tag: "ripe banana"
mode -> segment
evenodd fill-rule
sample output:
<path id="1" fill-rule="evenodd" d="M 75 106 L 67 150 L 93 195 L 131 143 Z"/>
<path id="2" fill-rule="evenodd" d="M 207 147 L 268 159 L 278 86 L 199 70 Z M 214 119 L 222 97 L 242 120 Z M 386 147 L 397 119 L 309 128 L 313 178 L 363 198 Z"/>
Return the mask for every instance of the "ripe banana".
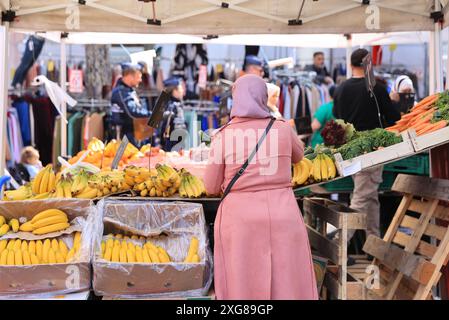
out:
<path id="1" fill-rule="evenodd" d="M 328 173 L 329 179 L 334 179 L 336 176 L 336 167 L 334 162 L 332 158 L 329 156 L 325 154 L 324 153 L 324 158 L 326 162 L 328 169 Z"/>
<path id="2" fill-rule="evenodd" d="M 40 170 L 32 182 L 32 193 L 35 194 L 39 194 L 42 178 L 46 170 L 45 171 L 45 167 L 44 169 Z"/>
<path id="3" fill-rule="evenodd" d="M 192 237 L 190 243 L 187 256 L 186 257 L 184 261 L 186 263 L 191 263 L 194 256 L 194 255 L 198 253 L 199 242 L 198 238 L 194 237 Z"/>
<path id="4" fill-rule="evenodd" d="M 65 222 L 61 223 L 58 223 L 46 226 L 39 228 L 33 230 L 33 234 L 38 235 L 59 231 L 63 230 L 69 227 L 70 225 L 69 223 Z"/>
<path id="5" fill-rule="evenodd" d="M 31 264 L 31 259 L 29 251 L 25 250 L 23 250 L 22 253 L 23 264 L 26 265 L 31 265 L 32 263 Z"/>
<path id="6" fill-rule="evenodd" d="M 45 172 L 42 178 L 42 180 L 39 187 L 39 194 L 43 193 L 48 192 L 48 185 L 50 177 L 50 172 L 52 171 L 51 167 L 47 166 L 45 169 Z"/>
<path id="7" fill-rule="evenodd" d="M 6 221 L 5 216 L 4 218 L 1 214 L 0 216 L 0 228 L 4 223 L 5 225 Z"/>
<path id="8" fill-rule="evenodd" d="M 57 215 L 42 219 L 40 219 L 32 223 L 33 230 L 48 226 L 55 224 L 62 223 L 66 223 L 68 222 L 68 218 L 65 214 L 63 215 Z"/>
<path id="9" fill-rule="evenodd" d="M 321 170 L 321 180 L 323 181 L 327 181 L 328 179 L 328 167 L 327 163 L 324 158 L 324 155 L 319 155 L 319 158 Z"/>
<path id="10" fill-rule="evenodd" d="M 19 230 L 19 221 L 16 219 L 11 219 L 9 222 L 9 224 L 13 232 L 18 232 Z"/>
<path id="11" fill-rule="evenodd" d="M 62 211 L 58 209 L 50 209 L 42 211 L 34 216 L 31 220 L 31 222 L 33 225 L 40 220 L 55 216 L 60 216 L 67 217 L 67 215 Z"/>
<path id="12" fill-rule="evenodd" d="M 5 224 L 1 226 L 0 229 L 0 236 L 3 236 L 4 235 L 9 231 L 10 227 L 8 224 Z"/>
<path id="13" fill-rule="evenodd" d="M 313 180 L 318 183 L 321 182 L 321 162 L 319 156 L 319 154 L 313 161 L 312 174 Z"/>
<path id="14" fill-rule="evenodd" d="M 55 185 L 56 177 L 55 172 L 54 174 L 53 170 L 50 170 L 49 177 L 48 185 L 47 187 L 47 191 L 51 191 L 55 189 Z"/>

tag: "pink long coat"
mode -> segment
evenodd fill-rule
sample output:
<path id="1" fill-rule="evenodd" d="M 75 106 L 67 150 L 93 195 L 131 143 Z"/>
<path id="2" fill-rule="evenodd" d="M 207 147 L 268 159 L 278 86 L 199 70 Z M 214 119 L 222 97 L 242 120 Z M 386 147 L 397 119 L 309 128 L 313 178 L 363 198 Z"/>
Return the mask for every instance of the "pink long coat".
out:
<path id="1" fill-rule="evenodd" d="M 317 288 L 307 233 L 303 219 L 291 188 L 291 163 L 299 161 L 303 155 L 303 146 L 289 125 L 285 121 L 277 120 L 259 151 L 256 162 L 250 165 L 234 186 L 231 192 L 220 205 L 215 222 L 214 235 L 215 240 L 214 251 L 214 270 L 215 292 L 218 299 L 302 299 L 318 299 Z M 256 144 L 256 140 L 244 144 L 244 155 L 236 155 L 238 148 L 236 144 L 238 140 L 242 141 L 242 131 L 236 134 L 239 138 L 233 138 L 233 147 L 224 143 L 226 135 L 235 133 L 235 129 L 259 129 L 258 140 L 270 119 L 235 118 L 214 137 L 211 156 L 215 161 L 207 166 L 205 177 L 205 185 L 207 192 L 215 194 L 223 191 Z M 261 167 L 267 168 L 267 160 L 273 160 L 275 169 L 261 174 Z M 279 149 L 273 153 L 268 151 L 275 143 Z M 223 163 L 218 163 L 217 159 L 221 159 Z"/>

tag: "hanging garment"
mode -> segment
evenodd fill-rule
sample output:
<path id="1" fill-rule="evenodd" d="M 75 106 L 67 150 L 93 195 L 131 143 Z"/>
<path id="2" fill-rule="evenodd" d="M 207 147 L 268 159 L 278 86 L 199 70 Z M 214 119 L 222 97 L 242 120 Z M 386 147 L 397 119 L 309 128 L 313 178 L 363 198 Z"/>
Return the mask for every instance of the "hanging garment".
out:
<path id="1" fill-rule="evenodd" d="M 71 116 L 68 121 L 67 133 L 68 139 L 67 143 L 68 155 L 75 156 L 81 149 L 81 128 L 83 119 L 85 115 L 83 112 L 77 112 Z"/>
<path id="2" fill-rule="evenodd" d="M 25 51 L 22 57 L 20 64 L 16 70 L 12 83 L 13 88 L 18 84 L 22 85 L 24 81 L 29 70 L 37 59 L 41 52 L 45 42 L 45 38 L 43 38 L 36 36 L 30 36 L 27 41 L 25 47 Z"/>
<path id="3" fill-rule="evenodd" d="M 34 118 L 33 107 L 30 102 L 29 105 L 29 116 L 30 126 L 31 140 L 31 145 L 34 146 L 36 145 L 35 140 L 35 125 Z"/>
<path id="4" fill-rule="evenodd" d="M 293 88 L 293 102 L 292 113 L 292 118 L 294 118 L 295 117 L 297 112 L 297 108 L 300 96 L 300 88 L 298 84 L 295 84 Z"/>
<path id="5" fill-rule="evenodd" d="M 174 59 L 175 66 L 174 67 L 174 72 L 181 73 L 183 76 L 186 86 L 186 99 L 194 99 L 198 97 L 199 93 L 199 89 L 197 86 L 199 69 L 200 65 L 208 65 L 208 60 L 206 46 L 203 44 L 178 44 L 176 47 Z"/>
<path id="6" fill-rule="evenodd" d="M 284 95 L 283 93 L 284 99 L 284 106 L 283 117 L 287 119 L 290 119 L 290 109 L 291 99 L 289 91 L 289 87 L 288 85 L 284 85 Z"/>
<path id="7" fill-rule="evenodd" d="M 22 98 L 19 98 L 14 101 L 12 105 L 17 111 L 19 121 L 20 125 L 20 129 L 22 137 L 22 141 L 24 146 L 27 146 L 31 145 L 31 140 L 30 117 L 30 110 L 29 112 L 30 107 L 28 103 Z"/>
<path id="8" fill-rule="evenodd" d="M 94 137 L 98 138 L 99 140 L 103 141 L 104 137 L 104 133 L 103 120 L 105 114 L 103 113 L 91 113 L 88 125 L 87 143 Z"/>
<path id="9" fill-rule="evenodd" d="M 54 120 L 57 114 L 57 111 L 54 106 L 51 102 L 49 98 L 44 96 L 38 96 L 36 97 L 28 96 L 24 98 L 31 103 L 33 107 L 34 122 L 35 132 L 35 148 L 39 151 L 42 164 L 45 165 L 52 162 L 52 158 L 53 135 L 54 125 Z"/>
<path id="10" fill-rule="evenodd" d="M 84 118 L 82 124 L 81 145 L 83 150 L 86 150 L 88 146 L 89 140 L 89 130 L 90 116 L 88 113 Z"/>
<path id="11" fill-rule="evenodd" d="M 7 123 L 8 139 L 10 147 L 11 153 L 11 160 L 15 163 L 19 163 L 21 159 L 21 150 L 23 149 L 23 145 L 17 113 L 17 110 L 10 108 L 7 113 Z"/>

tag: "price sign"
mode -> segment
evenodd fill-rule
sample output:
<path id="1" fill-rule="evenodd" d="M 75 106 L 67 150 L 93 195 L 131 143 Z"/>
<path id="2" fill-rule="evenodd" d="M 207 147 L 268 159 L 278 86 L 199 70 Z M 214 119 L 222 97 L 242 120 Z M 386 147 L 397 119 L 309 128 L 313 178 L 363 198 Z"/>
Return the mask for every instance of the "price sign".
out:
<path id="1" fill-rule="evenodd" d="M 69 70 L 69 92 L 74 93 L 82 93 L 83 91 L 83 74 L 82 70 L 70 69 Z"/>

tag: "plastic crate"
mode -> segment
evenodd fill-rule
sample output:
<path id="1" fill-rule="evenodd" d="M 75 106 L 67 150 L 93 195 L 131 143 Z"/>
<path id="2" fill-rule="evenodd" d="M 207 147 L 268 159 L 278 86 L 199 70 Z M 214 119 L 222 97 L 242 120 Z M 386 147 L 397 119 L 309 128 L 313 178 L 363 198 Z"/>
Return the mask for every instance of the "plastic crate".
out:
<path id="1" fill-rule="evenodd" d="M 297 190 L 294 192 L 296 198 L 297 197 L 302 197 L 307 196 L 311 194 L 311 192 L 309 188 L 305 188 L 307 189 L 303 189 Z"/>
<path id="2" fill-rule="evenodd" d="M 406 173 L 411 174 L 429 176 L 429 154 L 419 154 L 388 164 L 384 166 L 384 171 L 400 173 Z"/>
<path id="3" fill-rule="evenodd" d="M 353 191 L 354 185 L 352 177 L 347 177 L 342 179 L 324 184 L 323 187 L 327 190 L 331 192 L 340 193 L 349 193 Z M 396 178 L 397 173 L 388 172 L 384 171 L 383 174 L 383 181 L 379 187 L 379 191 L 387 191 L 391 190 L 391 188 Z"/>

